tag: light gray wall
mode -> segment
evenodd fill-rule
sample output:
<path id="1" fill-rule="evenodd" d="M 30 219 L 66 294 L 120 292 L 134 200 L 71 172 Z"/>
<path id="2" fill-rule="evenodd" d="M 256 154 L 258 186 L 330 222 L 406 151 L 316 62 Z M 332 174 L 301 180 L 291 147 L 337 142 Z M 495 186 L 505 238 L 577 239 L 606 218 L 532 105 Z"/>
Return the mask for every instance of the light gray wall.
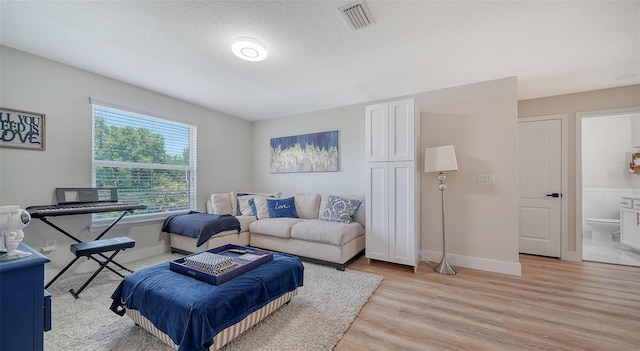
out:
<path id="1" fill-rule="evenodd" d="M 636 116 L 631 117 L 631 143 L 632 151 L 637 151 L 632 149 L 636 148 L 640 150 L 640 115 L 636 115 Z"/>
<path id="2" fill-rule="evenodd" d="M 515 77 L 506 78 L 424 93 L 418 99 L 422 116 L 421 148 L 450 144 L 455 146 L 459 171 L 447 174 L 446 207 L 446 218 L 447 252 L 453 256 L 450 260 L 451 264 L 520 275 L 519 255 L 518 167 L 517 112 L 517 81 Z M 440 193 L 436 174 L 423 174 L 421 181 L 422 219 L 422 248 L 431 260 L 437 260 L 442 249 L 442 241 Z M 483 174 L 494 174 L 496 184 L 482 185 L 477 184 L 477 176 Z"/>
<path id="3" fill-rule="evenodd" d="M 640 115 L 624 115 L 620 116 L 614 116 L 591 118 L 584 118 L 582 122 L 582 188 L 611 188 L 615 189 L 640 188 L 640 177 L 634 174 L 629 174 L 628 170 L 635 144 L 632 140 L 633 135 L 640 134 Z"/>
<path id="4" fill-rule="evenodd" d="M 364 153 L 365 135 L 364 104 L 359 104 L 293 116 L 253 122 L 253 128 L 252 179 L 254 191 L 303 192 L 346 194 L 365 193 L 364 177 L 365 171 Z M 299 173 L 290 173 L 270 174 L 270 138 L 327 131 L 338 130 L 339 140 L 339 172 Z"/>
<path id="5" fill-rule="evenodd" d="M 116 81 L 1 46 L 2 86 L 0 92 L 0 106 L 47 114 L 47 151 L 0 149 L 0 203 L 24 206 L 52 203 L 55 187 L 91 186 L 91 112 L 88 100 L 91 97 L 167 116 L 174 116 L 198 122 L 198 202 L 200 210 L 204 210 L 204 201 L 213 192 L 239 190 L 338 193 L 364 193 L 364 107 L 376 101 L 271 120 L 250 123 L 197 106 Z M 461 170 L 449 176 L 447 214 L 456 224 L 450 225 L 448 251 L 461 260 L 461 264 L 482 269 L 473 259 L 484 259 L 501 263 L 517 263 L 517 188 L 516 79 L 512 77 L 494 81 L 388 99 L 384 102 L 413 96 L 422 115 L 422 147 L 451 143 L 456 146 Z M 340 171 L 331 173 L 271 174 L 269 168 L 269 138 L 338 129 L 340 145 Z M 423 255 L 441 252 L 439 216 L 439 194 L 434 176 L 423 174 L 421 178 L 422 220 L 421 233 Z M 53 259 L 52 268 L 66 262 L 70 255 L 61 236 L 36 220 L 26 230 L 25 243 L 39 249 L 47 239 L 59 239 L 58 251 L 48 255 Z M 159 245 L 166 245 L 166 235 L 159 232 L 160 224 L 118 228 L 113 235 L 130 235 L 137 240 L 136 250 L 152 250 Z M 60 218 L 62 224 L 85 240 L 96 235 L 87 231 L 88 219 L 80 220 L 73 217 Z M 477 173 L 493 173 L 496 177 L 496 186 L 477 186 Z"/>
<path id="6" fill-rule="evenodd" d="M 0 46 L 0 106 L 46 114 L 46 151 L 0 148 L 0 204 L 27 206 L 54 203 L 54 188 L 59 187 L 91 187 L 91 163 L 92 123 L 90 97 L 163 116 L 168 116 L 196 123 L 198 156 L 197 192 L 198 210 L 205 211 L 205 201 L 210 193 L 251 187 L 251 159 L 250 154 L 251 124 L 246 121 L 166 96 L 9 48 Z M 160 232 L 160 222 L 150 225 L 116 228 L 109 234 L 114 236 L 127 235 L 136 240 L 136 247 L 126 252 L 130 257 L 149 254 L 168 247 L 167 234 Z M 58 250 L 47 254 L 54 261 L 46 266 L 53 269 L 67 262 L 71 254 L 67 246 L 72 242 L 37 219 L 25 229 L 25 243 L 36 249 L 43 247 L 45 240 L 58 240 Z M 98 233 L 88 231 L 90 215 L 52 218 L 52 220 L 83 240 L 93 239 Z"/>
<path id="7" fill-rule="evenodd" d="M 449 176 L 447 193 L 448 233 L 448 252 L 459 257 L 458 264 L 493 270 L 484 264 L 481 259 L 516 265 L 509 268 L 519 273 L 518 254 L 517 157 L 517 82 L 515 77 L 383 100 L 389 101 L 412 97 L 416 99 L 417 110 L 421 112 L 421 148 L 449 144 L 455 144 L 460 171 Z M 270 191 L 334 193 L 364 193 L 366 185 L 365 172 L 365 106 L 379 101 L 365 103 L 253 123 L 253 184 L 256 191 Z M 271 174 L 269 164 L 269 142 L 270 138 L 324 131 L 339 130 L 339 143 L 340 171 L 332 173 Z M 424 255 L 431 256 L 441 252 L 440 199 L 436 176 L 423 174 L 421 178 L 422 221 L 421 226 L 421 248 Z M 477 185 L 477 174 L 495 174 L 496 185 Z"/>
<path id="8" fill-rule="evenodd" d="M 631 108 L 640 106 L 640 85 L 631 85 L 629 86 L 591 91 L 533 99 L 518 101 L 518 114 L 519 118 L 560 114 L 567 114 L 569 118 L 568 135 L 568 163 L 569 167 L 568 174 L 568 188 L 566 192 L 569 210 L 568 219 L 568 251 L 578 251 L 577 242 L 578 242 L 576 226 L 576 180 L 580 173 L 576 168 L 576 113 L 607 110 L 612 109 Z"/>

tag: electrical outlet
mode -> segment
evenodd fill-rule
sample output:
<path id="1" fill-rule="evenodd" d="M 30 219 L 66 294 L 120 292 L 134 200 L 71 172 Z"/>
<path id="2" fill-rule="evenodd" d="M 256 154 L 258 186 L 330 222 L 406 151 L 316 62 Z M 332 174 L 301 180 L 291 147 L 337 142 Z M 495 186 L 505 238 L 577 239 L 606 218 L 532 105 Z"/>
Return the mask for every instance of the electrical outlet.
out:
<path id="1" fill-rule="evenodd" d="M 56 250 L 56 240 L 45 240 L 45 244 L 41 251 L 44 252 L 50 252 Z"/>
<path id="2" fill-rule="evenodd" d="M 482 185 L 489 184 L 495 184 L 495 178 L 494 174 L 480 174 L 482 175 L 478 175 L 477 180 L 478 184 L 484 184 Z"/>

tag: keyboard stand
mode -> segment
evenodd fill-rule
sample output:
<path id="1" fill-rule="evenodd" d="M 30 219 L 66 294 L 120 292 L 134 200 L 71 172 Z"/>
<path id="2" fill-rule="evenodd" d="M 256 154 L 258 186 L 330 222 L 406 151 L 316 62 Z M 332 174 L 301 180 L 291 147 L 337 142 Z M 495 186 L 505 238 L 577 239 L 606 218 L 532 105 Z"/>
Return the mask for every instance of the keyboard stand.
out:
<path id="1" fill-rule="evenodd" d="M 36 217 L 61 233 L 79 243 L 84 243 L 82 241 L 50 221 L 44 216 Z M 81 256 L 77 256 L 66 266 L 50 281 L 46 284 L 45 289 L 51 285 L 71 267 Z M 133 211 L 129 210 L 125 211 L 94 239 L 94 241 L 100 239 L 128 213 Z M 134 272 L 133 271 L 125 267 L 102 253 L 96 253 L 105 260 L 107 260 L 111 263 L 131 273 Z M 93 260 L 102 266 L 104 262 L 90 255 L 85 257 Z M 103 266 L 118 275 L 122 276 L 119 272 L 108 266 Z"/>

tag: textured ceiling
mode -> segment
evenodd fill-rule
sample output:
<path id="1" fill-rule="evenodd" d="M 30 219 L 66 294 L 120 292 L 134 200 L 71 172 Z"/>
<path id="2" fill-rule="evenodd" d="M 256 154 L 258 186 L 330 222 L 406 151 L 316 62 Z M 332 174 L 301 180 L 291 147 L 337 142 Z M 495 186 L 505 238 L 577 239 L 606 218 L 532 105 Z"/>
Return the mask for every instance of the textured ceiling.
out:
<path id="1" fill-rule="evenodd" d="M 505 1 L 496 2 L 480 1 L 367 1 L 376 24 L 352 33 L 337 9 L 350 1 L 11 1 L 0 0 L 1 44 L 249 120 L 257 120 L 289 115 L 517 75 L 519 99 L 524 99 L 635 84 L 640 80 L 640 1 L 573 1 L 569 2 Z M 231 43 L 240 36 L 253 36 L 266 44 L 270 56 L 263 62 L 246 62 L 235 57 L 230 50 Z M 631 74 L 636 75 L 626 79 L 615 78 Z"/>

